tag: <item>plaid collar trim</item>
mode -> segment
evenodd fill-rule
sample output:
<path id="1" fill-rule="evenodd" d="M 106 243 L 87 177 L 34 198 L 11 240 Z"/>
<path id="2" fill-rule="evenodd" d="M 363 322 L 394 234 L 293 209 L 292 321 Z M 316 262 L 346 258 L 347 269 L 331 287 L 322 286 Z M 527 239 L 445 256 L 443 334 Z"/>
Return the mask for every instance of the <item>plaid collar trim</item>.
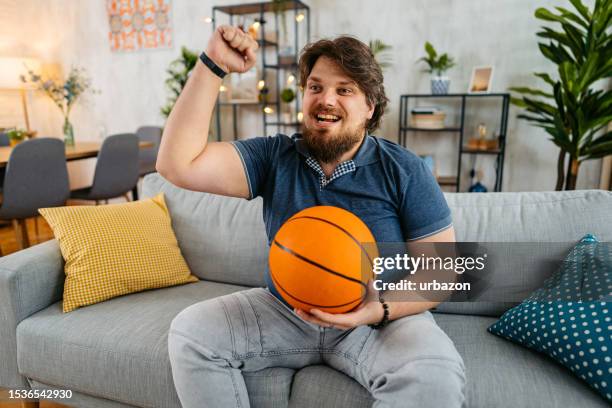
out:
<path id="1" fill-rule="evenodd" d="M 321 189 L 326 186 L 334 180 L 344 175 L 355 171 L 356 167 L 354 160 L 349 160 L 341 163 L 336 167 L 333 173 L 329 179 L 327 179 L 320 165 L 317 160 L 312 157 L 307 157 L 306 162 L 319 176 L 319 185 Z"/>
<path id="2" fill-rule="evenodd" d="M 357 168 L 359 167 L 371 164 L 379 161 L 378 152 L 378 143 L 375 138 L 375 137 L 368 134 L 352 160 Z M 307 159 L 310 155 L 303 141 L 301 134 L 295 134 L 291 137 L 294 141 L 297 152 Z"/>

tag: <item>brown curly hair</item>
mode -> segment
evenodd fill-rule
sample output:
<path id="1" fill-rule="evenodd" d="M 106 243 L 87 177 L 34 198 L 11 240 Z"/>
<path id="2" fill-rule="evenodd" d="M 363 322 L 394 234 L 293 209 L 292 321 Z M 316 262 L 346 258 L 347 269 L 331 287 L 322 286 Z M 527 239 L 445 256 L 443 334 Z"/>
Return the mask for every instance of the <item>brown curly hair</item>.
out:
<path id="1" fill-rule="evenodd" d="M 302 50 L 299 61 L 300 83 L 302 87 L 306 86 L 307 78 L 319 57 L 324 56 L 330 59 L 340 66 L 345 73 L 354 81 L 365 95 L 368 103 L 375 108 L 372 118 L 367 123 L 367 129 L 370 133 L 379 127 L 383 115 L 388 102 L 384 88 L 382 71 L 369 46 L 352 36 L 341 36 L 334 39 L 323 39 L 306 45 Z"/>

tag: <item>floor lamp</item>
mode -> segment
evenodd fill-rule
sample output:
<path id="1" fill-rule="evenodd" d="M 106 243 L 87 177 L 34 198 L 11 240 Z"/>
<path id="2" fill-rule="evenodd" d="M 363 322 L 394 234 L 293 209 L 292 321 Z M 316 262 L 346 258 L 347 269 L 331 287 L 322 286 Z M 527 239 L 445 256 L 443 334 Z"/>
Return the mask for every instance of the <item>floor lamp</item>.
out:
<path id="1" fill-rule="evenodd" d="M 29 134 L 31 131 L 26 94 L 27 89 L 33 89 L 32 85 L 22 82 L 20 78 L 22 75 L 28 78 L 28 69 L 36 73 L 40 73 L 41 64 L 38 60 L 31 58 L 0 57 L 0 90 L 20 91 L 21 106 L 24 118 L 24 125 Z"/>

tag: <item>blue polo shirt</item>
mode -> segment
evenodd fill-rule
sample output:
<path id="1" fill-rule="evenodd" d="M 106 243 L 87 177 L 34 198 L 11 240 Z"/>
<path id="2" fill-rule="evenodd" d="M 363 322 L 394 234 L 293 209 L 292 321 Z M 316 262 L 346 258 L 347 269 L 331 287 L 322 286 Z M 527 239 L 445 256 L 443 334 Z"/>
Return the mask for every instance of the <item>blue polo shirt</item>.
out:
<path id="1" fill-rule="evenodd" d="M 328 205 L 340 207 L 352 212 L 367 224 L 377 242 L 401 242 L 420 239 L 444 230 L 452 225 L 450 210 L 432 173 L 422 159 L 404 148 L 388 140 L 367 135 L 353 158 L 338 165 L 331 177 L 327 179 L 317 161 L 310 156 L 300 134 L 291 137 L 279 134 L 272 137 L 258 137 L 233 142 L 244 165 L 251 199 L 259 196 L 263 197 L 263 214 L 269 245 L 282 224 L 296 213 L 311 206 Z M 280 298 L 273 285 L 268 272 L 266 281 L 271 291 Z"/>

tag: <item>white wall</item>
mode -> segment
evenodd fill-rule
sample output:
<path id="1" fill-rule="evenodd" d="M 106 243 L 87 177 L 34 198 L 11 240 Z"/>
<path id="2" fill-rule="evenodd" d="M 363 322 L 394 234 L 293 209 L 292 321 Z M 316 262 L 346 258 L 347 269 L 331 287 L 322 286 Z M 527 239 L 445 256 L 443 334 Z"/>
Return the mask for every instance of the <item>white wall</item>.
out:
<path id="1" fill-rule="evenodd" d="M 553 67 L 541 55 L 537 48 L 535 33 L 539 25 L 533 14 L 538 5 L 548 7 L 565 3 L 560 0 L 533 1 L 529 0 L 386 0 L 382 2 L 367 0 L 306 0 L 311 7 L 312 39 L 346 33 L 354 35 L 366 42 L 377 37 L 392 46 L 393 66 L 385 71 L 386 90 L 391 102 L 382 127 L 376 134 L 392 140 L 397 140 L 399 113 L 399 94 L 429 91 L 429 78 L 415 61 L 424 54 L 423 43 L 428 40 L 438 48 L 456 57 L 458 65 L 449 72 L 452 92 L 462 92 L 467 89 L 472 66 L 490 64 L 495 66 L 493 91 L 504 91 L 511 85 L 538 85 L 531 73 L 537 71 L 552 71 Z M 174 0 L 172 5 L 173 49 L 112 54 L 108 44 L 108 25 L 104 0 L 0 0 L 0 56 L 31 56 L 62 63 L 66 72 L 72 64 L 86 68 L 100 94 L 86 96 L 75 109 L 72 116 L 77 140 L 98 140 L 105 134 L 132 131 L 144 124 L 163 125 L 159 110 L 166 100 L 165 71 L 169 63 L 176 58 L 182 45 L 194 50 L 203 50 L 213 27 L 202 20 L 211 14 L 213 5 L 234 4 L 238 1 Z M 518 110 L 511 107 L 504 181 L 504 191 L 550 190 L 554 188 L 558 150 L 541 131 L 516 118 Z M 408 146 L 419 153 L 435 153 L 439 174 L 453 174 L 456 164 L 456 136 L 426 134 L 413 137 Z M 61 135 L 61 116 L 58 110 L 41 95 L 30 94 L 31 122 L 41 135 Z M 491 132 L 497 122 L 494 109 L 474 107 L 469 113 L 468 131 L 474 132 L 477 123 L 484 120 Z M 592 161 L 582 166 L 578 182 L 578 188 L 594 188 L 598 186 L 600 161 Z M 71 170 L 73 185 L 86 184 L 91 176 L 92 163 Z M 9 120 L 15 121 L 15 96 L 0 95 L 0 108 L 7 113 L 0 122 L 5 123 L 10 112 L 12 116 Z M 492 160 L 485 159 L 479 163 L 487 175 L 484 183 L 491 187 Z M 253 112 L 246 120 L 250 129 L 261 129 L 260 115 Z M 470 169 L 466 164 L 463 174 Z"/>

